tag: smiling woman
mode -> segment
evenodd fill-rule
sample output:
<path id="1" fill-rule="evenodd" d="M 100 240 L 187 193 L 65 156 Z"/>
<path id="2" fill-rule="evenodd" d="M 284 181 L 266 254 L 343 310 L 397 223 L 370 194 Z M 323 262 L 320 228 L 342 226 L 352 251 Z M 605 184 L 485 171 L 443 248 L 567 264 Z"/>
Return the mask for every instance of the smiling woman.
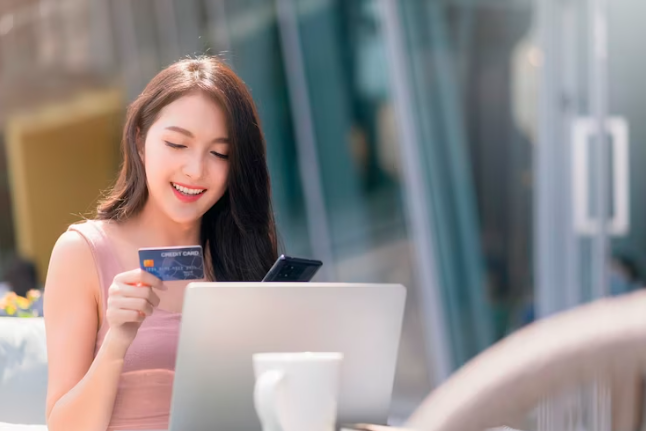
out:
<path id="1" fill-rule="evenodd" d="M 138 155 L 145 167 L 148 192 L 169 216 L 179 223 L 189 222 L 203 215 L 225 194 L 230 166 L 228 159 L 229 143 L 226 115 L 215 100 L 201 92 L 195 92 L 187 95 L 165 106 L 158 115 L 157 121 L 148 130 L 144 142 L 139 144 Z M 194 205 L 180 205 L 187 202 Z"/>
<path id="2" fill-rule="evenodd" d="M 122 220 L 142 210 L 148 193 L 158 195 L 160 205 L 180 221 L 194 216 L 193 210 L 201 211 L 213 207 L 213 211 L 205 212 L 202 222 L 203 246 L 209 247 L 213 260 L 214 276 L 219 280 L 243 280 L 251 276 L 243 271 L 252 271 L 252 278 L 260 281 L 275 259 L 275 230 L 271 208 L 265 146 L 255 107 L 248 91 L 240 79 L 218 60 L 211 60 L 210 70 L 199 70 L 206 75 L 196 80 L 194 65 L 177 63 L 156 76 L 130 108 L 123 138 L 125 154 L 123 169 L 112 194 L 99 208 L 99 219 Z M 188 200 L 196 206 L 173 206 L 174 202 L 167 197 L 172 190 L 176 197 L 186 197 L 196 190 L 204 190 L 204 199 Z M 218 235 L 219 241 L 206 241 L 210 229 L 227 231 L 227 235 Z M 266 238 L 271 242 L 261 247 L 264 253 L 258 253 L 258 238 Z M 266 235 L 236 235 L 242 231 L 266 232 Z M 243 255 L 252 259 L 243 268 L 238 260 Z M 174 74 L 174 68 L 184 68 L 185 75 Z M 204 185 L 205 181 L 213 181 L 210 190 Z M 148 183 L 141 180 L 144 167 Z M 240 248 L 240 256 L 230 252 Z"/>
<path id="3" fill-rule="evenodd" d="M 50 431 L 141 429 L 167 429 L 185 282 L 164 282 L 139 268 L 138 248 L 201 245 L 205 251 L 205 278 L 220 281 L 261 281 L 276 259 L 277 247 L 264 139 L 253 101 L 244 83 L 217 58 L 204 57 L 179 61 L 159 73 L 129 107 L 122 142 L 123 163 L 116 184 L 98 209 L 97 219 L 74 225 L 60 237 L 52 253 L 45 291 L 45 309 L 49 365 L 47 416 Z"/>

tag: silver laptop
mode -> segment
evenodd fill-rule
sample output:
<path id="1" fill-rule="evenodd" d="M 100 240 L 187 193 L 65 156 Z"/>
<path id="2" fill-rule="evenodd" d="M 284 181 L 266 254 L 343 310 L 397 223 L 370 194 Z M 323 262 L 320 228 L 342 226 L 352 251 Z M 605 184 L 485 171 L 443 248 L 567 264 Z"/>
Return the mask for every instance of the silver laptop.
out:
<path id="1" fill-rule="evenodd" d="M 254 378 L 251 355 L 263 352 L 342 352 L 344 356 L 339 397 L 338 420 L 340 424 L 362 422 L 386 424 L 389 411 L 404 310 L 406 291 L 403 285 L 369 284 L 289 283 L 191 283 L 186 291 L 180 335 L 170 418 L 170 431 L 261 431 L 261 426 L 253 406 Z"/>

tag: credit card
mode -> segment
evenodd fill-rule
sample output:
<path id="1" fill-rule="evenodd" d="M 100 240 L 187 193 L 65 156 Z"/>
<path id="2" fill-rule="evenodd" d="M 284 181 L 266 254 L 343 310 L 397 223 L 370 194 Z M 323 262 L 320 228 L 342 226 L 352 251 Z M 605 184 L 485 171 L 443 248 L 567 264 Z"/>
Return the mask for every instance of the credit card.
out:
<path id="1" fill-rule="evenodd" d="M 191 246 L 187 247 L 149 248 L 143 248 L 139 249 L 140 268 L 156 276 L 164 281 L 189 280 L 204 279 L 204 264 L 203 251 L 201 246 Z"/>

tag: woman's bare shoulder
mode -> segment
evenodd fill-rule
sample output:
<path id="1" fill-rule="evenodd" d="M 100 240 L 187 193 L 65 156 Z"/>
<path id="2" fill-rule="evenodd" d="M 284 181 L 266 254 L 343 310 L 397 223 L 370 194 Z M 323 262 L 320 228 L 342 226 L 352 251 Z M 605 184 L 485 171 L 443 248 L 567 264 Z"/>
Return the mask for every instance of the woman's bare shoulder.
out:
<path id="1" fill-rule="evenodd" d="M 68 293 L 78 293 L 78 289 L 85 289 L 94 287 L 93 285 L 99 281 L 98 274 L 95 262 L 92 249 L 86 238 L 77 231 L 70 229 L 60 235 L 54 246 L 50 259 L 49 268 L 48 268 L 45 292 L 54 290 L 59 291 L 64 290 Z M 69 290 L 74 290 L 77 292 L 69 292 Z"/>

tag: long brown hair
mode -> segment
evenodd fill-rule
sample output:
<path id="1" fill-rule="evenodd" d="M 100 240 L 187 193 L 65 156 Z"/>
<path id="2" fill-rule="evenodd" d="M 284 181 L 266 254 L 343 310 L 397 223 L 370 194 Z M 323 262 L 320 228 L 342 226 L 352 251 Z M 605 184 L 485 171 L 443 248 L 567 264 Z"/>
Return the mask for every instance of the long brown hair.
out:
<path id="1" fill-rule="evenodd" d="M 211 98 L 225 111 L 230 142 L 229 159 L 230 167 L 227 191 L 203 216 L 201 224 L 201 245 L 210 251 L 214 276 L 219 281 L 260 281 L 277 258 L 276 233 L 271 201 L 270 182 L 266 159 L 265 142 L 256 108 L 247 87 L 231 69 L 216 57 L 200 57 L 195 59 L 185 59 L 173 64 L 156 75 L 128 108 L 122 140 L 123 163 L 116 183 L 106 199 L 98 205 L 97 219 L 123 221 L 136 215 L 143 209 L 148 197 L 145 169 L 138 153 L 150 127 L 156 120 L 162 108 L 186 94 L 199 91 Z"/>

